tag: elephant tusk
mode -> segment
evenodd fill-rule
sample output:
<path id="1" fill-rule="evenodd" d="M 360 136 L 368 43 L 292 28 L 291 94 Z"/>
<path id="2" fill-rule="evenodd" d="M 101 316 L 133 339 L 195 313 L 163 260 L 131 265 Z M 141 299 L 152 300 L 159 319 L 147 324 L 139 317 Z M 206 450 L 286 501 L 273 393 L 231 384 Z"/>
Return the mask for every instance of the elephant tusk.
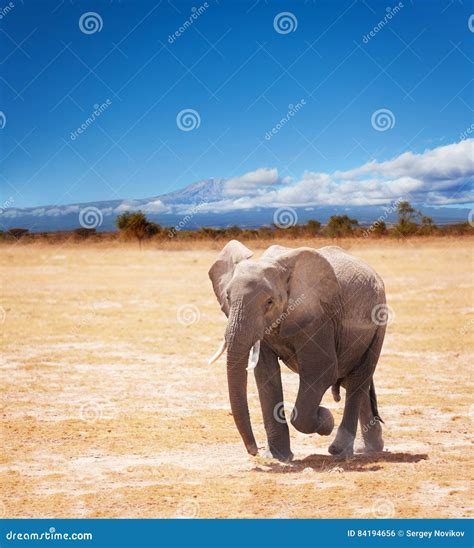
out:
<path id="1" fill-rule="evenodd" d="M 250 355 L 250 360 L 249 364 L 246 371 L 250 371 L 256 368 L 258 362 L 260 350 L 260 340 L 254 344 L 254 345 L 251 350 Z"/>
<path id="2" fill-rule="evenodd" d="M 208 366 L 212 364 L 220 358 L 227 348 L 227 343 L 224 339 L 216 353 L 212 356 L 208 362 Z"/>

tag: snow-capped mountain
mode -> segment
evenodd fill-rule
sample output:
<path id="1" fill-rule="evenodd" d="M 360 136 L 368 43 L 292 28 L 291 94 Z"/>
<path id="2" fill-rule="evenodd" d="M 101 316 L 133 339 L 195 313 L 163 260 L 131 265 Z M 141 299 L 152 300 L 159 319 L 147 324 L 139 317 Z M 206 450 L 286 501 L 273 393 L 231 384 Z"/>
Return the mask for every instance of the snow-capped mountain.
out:
<path id="1" fill-rule="evenodd" d="M 226 179 L 210 178 L 195 182 L 181 189 L 149 198 L 116 200 L 60 205 L 53 205 L 30 208 L 0 208 L 0 230 L 7 230 L 11 228 L 26 228 L 33 232 L 61 230 L 70 230 L 81 227 L 93 227 L 101 231 L 114 230 L 117 215 L 128 210 L 143 210 L 151 220 L 168 227 L 178 226 L 182 229 L 194 229 L 204 226 L 223 227 L 235 224 L 244 227 L 254 227 L 273 224 L 276 207 L 244 207 L 240 205 L 234 209 L 228 205 L 231 199 L 226 192 Z M 333 214 L 347 214 L 358 219 L 361 224 L 369 224 L 382 215 L 389 224 L 395 219 L 394 211 L 387 213 L 385 205 L 354 206 L 326 206 L 288 207 L 298 223 L 303 223 L 310 219 L 316 219 L 324 223 Z M 433 217 L 435 223 L 466 221 L 466 209 L 461 208 L 423 207 L 423 212 Z M 226 202 L 226 207 L 220 210 L 217 205 Z"/>

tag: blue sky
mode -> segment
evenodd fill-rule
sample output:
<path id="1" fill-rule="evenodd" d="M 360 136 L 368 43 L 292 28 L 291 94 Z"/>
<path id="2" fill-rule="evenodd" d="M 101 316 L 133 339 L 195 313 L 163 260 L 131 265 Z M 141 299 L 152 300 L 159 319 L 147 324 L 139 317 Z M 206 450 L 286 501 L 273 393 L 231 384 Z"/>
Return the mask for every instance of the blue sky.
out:
<path id="1" fill-rule="evenodd" d="M 304 173 L 352 173 L 374 159 L 382 165 L 406 152 L 421 154 L 427 149 L 442 148 L 465 139 L 473 121 L 473 28 L 470 3 L 406 0 L 401 4 L 374 1 L 280 2 L 209 2 L 45 1 L 14 0 L 7 11 L 3 2 L 0 34 L 2 58 L 0 111 L 4 114 L 4 127 L 0 130 L 2 202 L 12 200 L 15 207 L 155 196 L 208 177 L 238 178 L 248 172 L 263 174 L 262 186 L 296 180 L 318 185 L 318 179 Z M 176 121 L 179 112 L 192 108 L 199 117 L 199 126 L 184 132 Z M 82 15 L 93 11 L 95 20 L 97 32 L 82 32 L 79 22 Z M 202 13 L 174 40 L 170 38 L 200 5 Z M 455 184 L 462 187 L 472 172 L 470 164 Z M 290 32 L 284 33 L 284 22 L 277 15 L 289 11 Z M 268 134 L 284 117 L 288 121 L 268 139 Z M 88 124 L 96 105 L 102 105 L 102 113 Z M 374 113 L 383 109 L 389 113 L 379 119 Z M 302 107 L 289 116 L 290 105 Z M 390 128 L 373 127 L 385 120 Z M 74 133 L 84 123 L 88 127 L 81 133 Z"/>

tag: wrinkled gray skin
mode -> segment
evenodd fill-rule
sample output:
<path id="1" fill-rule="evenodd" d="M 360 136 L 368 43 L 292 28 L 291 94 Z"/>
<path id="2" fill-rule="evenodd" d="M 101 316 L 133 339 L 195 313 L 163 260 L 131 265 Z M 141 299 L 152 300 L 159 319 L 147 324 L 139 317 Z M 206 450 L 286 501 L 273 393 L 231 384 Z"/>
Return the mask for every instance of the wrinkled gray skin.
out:
<path id="1" fill-rule="evenodd" d="M 366 452 L 383 450 L 382 431 L 377 409 L 373 377 L 383 341 L 386 326 L 372 320 L 374 307 L 385 303 L 384 285 L 379 276 L 365 263 L 337 247 L 331 246 L 317 250 L 305 247 L 294 249 L 278 246 L 270 246 L 259 260 L 249 260 L 254 253 L 234 239 L 224 247 L 209 273 L 216 296 L 228 320 L 225 338 L 227 345 L 227 378 L 233 418 L 248 452 L 256 456 L 258 449 L 251 427 L 247 399 L 247 367 L 250 350 L 257 341 L 262 341 L 255 374 L 268 442 L 268 449 L 273 457 L 287 462 L 292 459 L 288 425 L 284 417 L 282 386 L 279 359 L 300 376 L 298 395 L 290 421 L 300 433 L 330 435 L 335 424 L 331 412 L 319 404 L 324 394 L 330 386 L 337 401 L 340 384 L 347 390 L 343 418 L 329 452 L 334 455 L 351 455 L 359 419 Z"/>

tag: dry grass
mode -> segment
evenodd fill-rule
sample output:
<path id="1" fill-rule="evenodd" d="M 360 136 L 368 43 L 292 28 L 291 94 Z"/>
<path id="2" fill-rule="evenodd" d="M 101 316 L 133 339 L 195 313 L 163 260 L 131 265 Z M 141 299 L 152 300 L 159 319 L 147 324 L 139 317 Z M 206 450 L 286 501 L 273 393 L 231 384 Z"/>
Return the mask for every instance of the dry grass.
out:
<path id="1" fill-rule="evenodd" d="M 6 316 L 2 328 L 3 340 L 1 412 L 2 442 L 0 512 L 9 517 L 173 517 L 178 515 L 208 517 L 464 517 L 472 515 L 470 495 L 470 429 L 473 416 L 471 371 L 473 318 L 472 299 L 472 238 L 423 240 L 406 242 L 347 240 L 340 244 L 372 264 L 384 278 L 396 320 L 391 324 L 376 375 L 380 410 L 385 420 L 386 453 L 379 456 L 337 460 L 327 455 L 328 438 L 306 436 L 290 429 L 296 461 L 291 467 L 247 457 L 229 412 L 223 362 L 207 367 L 206 362 L 220 340 L 225 324 L 207 278 L 207 271 L 222 244 L 167 242 L 164 249 L 111 246 L 29 246 L 1 247 L 2 301 Z M 260 445 L 265 441 L 254 381 L 250 383 L 250 401 L 254 428 Z M 292 406 L 299 378 L 286 369 L 282 372 L 286 398 Z M 326 395 L 325 402 L 340 422 L 342 407 Z"/>

